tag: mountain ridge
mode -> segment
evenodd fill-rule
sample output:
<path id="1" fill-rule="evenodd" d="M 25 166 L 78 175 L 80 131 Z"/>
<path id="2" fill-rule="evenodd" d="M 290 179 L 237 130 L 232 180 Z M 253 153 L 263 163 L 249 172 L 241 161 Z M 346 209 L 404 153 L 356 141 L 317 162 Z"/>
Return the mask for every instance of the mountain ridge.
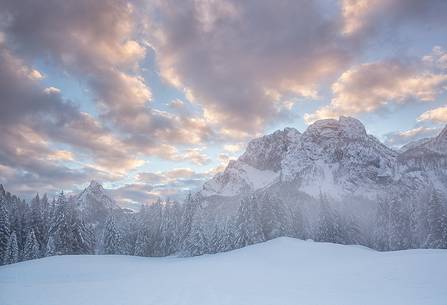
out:
<path id="1" fill-rule="evenodd" d="M 332 196 L 345 193 L 366 193 L 364 188 L 380 186 L 386 183 L 390 184 L 398 182 L 402 177 L 403 173 L 408 173 L 409 169 L 405 165 L 405 156 L 433 154 L 444 154 L 447 150 L 447 127 L 437 136 L 407 147 L 401 151 L 396 151 L 388 147 L 372 135 L 367 134 L 365 127 L 360 121 L 354 118 L 341 116 L 338 120 L 332 119 L 320 120 L 311 125 L 302 133 L 293 128 L 287 128 L 253 140 L 248 143 L 246 151 L 236 160 L 230 162 L 223 172 L 217 174 L 205 183 L 200 193 L 205 196 L 219 195 L 233 196 L 251 192 L 275 182 L 301 180 L 303 189 L 313 196 L 319 195 L 320 187 L 314 187 L 317 182 L 333 189 Z M 272 172 L 280 175 L 271 179 L 271 183 L 258 185 L 254 180 L 255 178 L 247 174 L 250 170 L 260 175 L 274 176 Z M 231 188 L 232 192 L 221 191 Z M 409 158 L 408 162 L 415 162 Z M 252 168 L 244 170 L 248 166 Z"/>

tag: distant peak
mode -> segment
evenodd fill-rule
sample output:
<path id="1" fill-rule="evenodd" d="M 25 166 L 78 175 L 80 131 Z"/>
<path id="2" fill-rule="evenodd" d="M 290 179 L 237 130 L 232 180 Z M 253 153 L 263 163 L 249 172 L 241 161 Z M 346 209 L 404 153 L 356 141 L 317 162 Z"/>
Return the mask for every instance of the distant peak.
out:
<path id="1" fill-rule="evenodd" d="M 91 180 L 91 181 L 88 187 L 90 189 L 101 189 L 103 188 L 101 184 L 95 180 Z"/>
<path id="2" fill-rule="evenodd" d="M 447 123 L 446 125 L 437 137 L 438 138 L 447 139 Z"/>
<path id="3" fill-rule="evenodd" d="M 447 142 L 447 126 L 445 126 L 443 130 L 430 142 L 431 149 L 433 149 L 443 154 L 446 154 Z"/>

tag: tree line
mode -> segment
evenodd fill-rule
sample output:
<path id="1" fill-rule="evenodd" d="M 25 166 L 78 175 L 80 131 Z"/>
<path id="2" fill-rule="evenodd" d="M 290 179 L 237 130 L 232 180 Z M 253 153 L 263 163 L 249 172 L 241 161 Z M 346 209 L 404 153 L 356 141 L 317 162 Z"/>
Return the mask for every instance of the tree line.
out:
<path id="1" fill-rule="evenodd" d="M 89 223 L 82 211 L 71 198 L 67 198 L 63 192 L 50 201 L 46 195 L 38 196 L 27 202 L 7 192 L 1 186 L 0 191 L 0 264 L 9 264 L 21 261 L 56 255 L 105 254 L 114 254 L 158 257 L 176 254 L 190 256 L 228 251 L 282 236 L 343 244 L 360 244 L 382 251 L 415 248 L 447 248 L 447 210 L 444 197 L 436 190 L 430 191 L 427 196 L 419 200 L 412 200 L 395 194 L 377 197 L 377 209 L 373 221 L 373 227 L 365 227 L 354 214 L 342 213 L 333 207 L 329 199 L 323 194 L 313 202 L 312 206 L 315 210 L 315 219 L 310 221 L 301 204 L 286 204 L 276 197 L 265 193 L 252 194 L 239 201 L 235 212 L 219 220 L 216 215 L 204 213 L 203 200 L 199 195 L 189 195 L 183 203 L 159 200 L 149 205 L 143 205 L 139 211 L 132 213 L 123 209 L 110 209 L 100 223 Z"/>

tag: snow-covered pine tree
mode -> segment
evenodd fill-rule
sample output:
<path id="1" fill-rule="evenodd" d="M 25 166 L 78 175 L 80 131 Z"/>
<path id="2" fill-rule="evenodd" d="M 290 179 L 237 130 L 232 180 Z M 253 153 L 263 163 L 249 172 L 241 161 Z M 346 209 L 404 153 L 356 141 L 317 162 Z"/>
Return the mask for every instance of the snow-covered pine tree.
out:
<path id="1" fill-rule="evenodd" d="M 72 237 L 72 231 L 70 226 L 68 223 L 68 203 L 66 197 L 62 191 L 58 196 L 57 200 L 54 204 L 54 214 L 51 221 L 51 226 L 49 232 L 49 238 L 53 240 L 54 248 L 54 255 L 70 254 L 71 250 L 70 245 Z"/>
<path id="2" fill-rule="evenodd" d="M 17 241 L 17 237 L 15 232 L 12 232 L 9 237 L 9 238 L 5 254 L 3 259 L 3 263 L 6 264 L 12 264 L 18 262 L 19 257 L 19 253 Z"/>
<path id="3" fill-rule="evenodd" d="M 286 235 L 287 227 L 287 219 L 285 207 L 283 203 L 277 198 L 265 194 L 263 197 L 257 198 L 258 206 L 260 206 L 260 212 L 262 228 L 264 236 L 268 240 L 278 237 Z"/>
<path id="4" fill-rule="evenodd" d="M 72 246 L 72 250 L 73 254 L 94 254 L 96 242 L 95 233 L 94 228 L 92 224 L 86 224 L 83 219 L 81 213 L 75 209 L 74 219 L 72 224 L 74 228 L 74 241 Z"/>
<path id="5" fill-rule="evenodd" d="M 441 203 L 441 197 L 438 191 L 434 190 L 428 203 L 428 233 L 426 241 L 424 246 L 427 248 L 447 248 L 447 214 L 445 210 Z"/>
<path id="6" fill-rule="evenodd" d="M 303 213 L 300 205 L 298 204 L 293 204 L 295 205 L 290 205 L 288 206 L 290 223 L 288 227 L 287 228 L 286 235 L 292 237 L 302 239 L 306 239 L 308 235 L 307 229 L 308 225 L 306 219 L 303 215 Z"/>
<path id="7" fill-rule="evenodd" d="M 316 241 L 336 243 L 340 241 L 340 229 L 336 214 L 331 208 L 325 195 L 320 194 L 320 207 L 315 239 Z"/>
<path id="8" fill-rule="evenodd" d="M 54 242 L 54 237 L 55 236 L 51 235 L 50 236 L 47 243 L 45 251 L 45 257 L 53 256 L 57 254 L 56 249 L 55 240 Z"/>
<path id="9" fill-rule="evenodd" d="M 119 219 L 119 225 L 117 225 L 120 230 L 122 237 L 122 253 L 128 255 L 133 255 L 135 251 L 135 247 L 139 228 L 137 218 L 138 220 L 138 213 L 123 213 Z"/>
<path id="10" fill-rule="evenodd" d="M 235 247 L 240 248 L 249 245 L 265 241 L 265 237 L 262 230 L 261 219 L 259 210 L 256 199 L 253 195 L 248 198 L 242 200 L 238 210 L 236 225 L 237 229 L 236 232 L 235 243 Z"/>
<path id="11" fill-rule="evenodd" d="M 162 214 L 160 229 L 161 242 L 160 243 L 160 255 L 163 256 L 169 255 L 175 252 L 177 247 L 176 243 L 178 238 L 178 232 L 179 230 L 178 225 L 180 221 L 180 210 L 179 206 L 177 202 L 172 202 L 168 200 L 163 207 Z"/>
<path id="12" fill-rule="evenodd" d="M 102 239 L 102 254 L 122 254 L 122 241 L 120 233 L 115 223 L 115 218 L 113 214 L 111 214 L 106 221 Z"/>
<path id="13" fill-rule="evenodd" d="M 162 256 L 163 250 L 162 252 L 161 245 L 162 242 L 161 229 L 162 214 L 164 203 L 159 199 L 153 203 L 148 206 L 144 224 L 147 228 L 149 235 L 149 239 L 150 243 L 147 248 L 149 256 Z"/>
<path id="14" fill-rule="evenodd" d="M 373 235 L 373 248 L 381 251 L 385 251 L 389 249 L 390 229 L 390 209 L 388 199 L 384 197 L 377 198 L 378 205 L 377 203 L 377 208 L 374 228 Z"/>
<path id="15" fill-rule="evenodd" d="M 356 220 L 353 215 L 348 215 L 348 212 L 341 214 L 342 213 L 337 214 L 336 220 L 340 229 L 339 232 L 340 234 L 339 239 L 339 243 L 344 244 L 352 245 L 353 244 L 362 244 L 363 242 L 362 234 L 361 234 L 359 226 Z"/>
<path id="16" fill-rule="evenodd" d="M 217 225 L 215 225 L 212 231 L 210 239 L 208 242 L 208 245 L 209 253 L 215 253 L 222 252 L 223 244 L 224 244 L 225 232 Z"/>
<path id="17" fill-rule="evenodd" d="M 43 216 L 42 203 L 40 198 L 38 194 L 31 200 L 30 209 L 30 226 L 32 230 L 33 230 L 40 247 L 43 247 L 45 244 L 44 238 L 45 232 L 45 226 Z"/>
<path id="18" fill-rule="evenodd" d="M 27 236 L 23 251 L 22 259 L 25 260 L 30 260 L 39 258 L 40 253 L 39 244 L 37 240 L 35 235 L 34 230 L 31 229 Z"/>
<path id="19" fill-rule="evenodd" d="M 52 211 L 52 207 L 49 202 L 46 194 L 45 193 L 41 200 L 42 217 L 41 234 L 41 255 L 45 257 L 46 249 L 46 244 L 47 246 L 49 235 L 48 237 L 51 220 Z"/>
<path id="20" fill-rule="evenodd" d="M 4 202 L 1 202 L 2 198 L 0 198 L 0 263 L 3 262 L 5 254 L 6 254 L 10 232 L 10 226 L 8 214 L 6 207 Z M 0 194 L 1 197 L 3 195 L 1 194 Z"/>
<path id="21" fill-rule="evenodd" d="M 204 231 L 203 225 L 201 220 L 196 220 L 198 221 L 194 221 L 189 234 L 186 239 L 184 244 L 183 251 L 185 254 L 193 256 L 201 255 L 210 252 L 208 246 L 208 241 Z"/>
<path id="22" fill-rule="evenodd" d="M 235 225 L 235 218 L 233 217 L 227 217 L 223 230 L 220 230 L 216 229 L 216 234 L 219 234 L 218 238 L 217 236 L 213 238 L 218 240 L 216 245 L 217 247 L 216 252 L 222 252 L 232 250 L 236 248 L 236 233 L 237 229 Z"/>
<path id="23" fill-rule="evenodd" d="M 150 242 L 150 238 L 147 230 L 143 229 L 139 230 L 135 244 L 134 251 L 133 255 L 138 256 L 149 256 L 148 254 L 149 252 L 148 247 Z"/>
<path id="24" fill-rule="evenodd" d="M 7 200 L 9 208 L 8 212 L 9 214 L 10 227 L 10 231 L 14 231 L 16 232 L 18 248 L 19 248 L 19 256 L 24 246 L 27 234 L 29 231 L 29 208 L 27 204 L 16 196 L 12 196 L 7 192 Z"/>
<path id="25" fill-rule="evenodd" d="M 401 199 L 394 196 L 390 202 L 390 231 L 389 244 L 390 250 L 397 250 L 408 249 L 411 243 L 411 239 L 410 221 L 408 207 L 404 205 Z"/>
<path id="26" fill-rule="evenodd" d="M 55 255 L 74 254 L 92 254 L 94 250 L 95 239 L 93 230 L 90 226 L 85 224 L 79 212 L 75 208 L 73 204 L 68 202 L 63 192 L 58 197 L 55 206 L 55 210 L 49 235 L 54 241 Z"/>
<path id="27" fill-rule="evenodd" d="M 193 196 L 189 193 L 184 203 L 183 210 L 182 208 L 181 225 L 179 230 L 179 234 L 178 238 L 179 242 L 179 246 L 181 246 L 180 243 L 184 243 L 183 242 L 189 234 L 189 233 L 191 229 L 193 218 L 199 205 L 200 205 L 200 200 L 197 196 L 193 198 Z"/>

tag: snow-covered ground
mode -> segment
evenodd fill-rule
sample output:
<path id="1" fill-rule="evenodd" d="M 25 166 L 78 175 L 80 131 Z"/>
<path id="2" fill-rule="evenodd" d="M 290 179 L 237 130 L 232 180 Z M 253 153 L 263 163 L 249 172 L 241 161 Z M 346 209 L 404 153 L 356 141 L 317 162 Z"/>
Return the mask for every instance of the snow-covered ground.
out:
<path id="1" fill-rule="evenodd" d="M 122 256 L 74 256 L 52 257 L 0 267 L 0 305 L 134 305 L 145 304 L 168 305 L 182 304 L 195 305 L 215 305 L 219 304 L 238 305 L 279 305 L 296 304 L 313 305 L 338 304 L 422 305 L 447 304 L 447 250 L 411 250 L 391 252 L 380 252 L 357 246 L 346 246 L 284 238 L 281 238 L 226 253 L 189 258 L 149 258 Z"/>

